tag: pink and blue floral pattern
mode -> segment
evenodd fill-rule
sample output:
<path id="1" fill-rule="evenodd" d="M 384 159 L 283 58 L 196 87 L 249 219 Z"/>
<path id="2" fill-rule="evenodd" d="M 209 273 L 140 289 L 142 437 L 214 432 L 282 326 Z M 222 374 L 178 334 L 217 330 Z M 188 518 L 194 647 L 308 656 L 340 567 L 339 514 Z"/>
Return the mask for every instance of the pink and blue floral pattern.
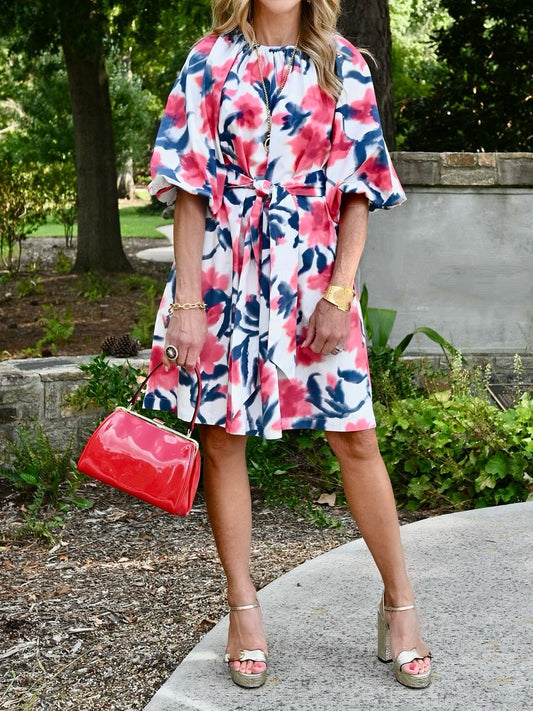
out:
<path id="1" fill-rule="evenodd" d="M 296 53 L 293 69 L 282 92 L 278 91 L 293 48 L 260 46 L 261 67 L 269 96 L 273 123 L 269 154 L 265 151 L 266 111 L 256 54 L 240 34 L 207 37 L 195 45 L 169 97 L 153 152 L 151 192 L 164 202 L 174 203 L 176 187 L 208 198 L 203 256 L 202 281 L 209 331 L 200 359 L 203 390 L 198 422 L 223 426 L 229 433 L 280 437 L 283 429 L 302 428 L 345 431 L 375 427 L 365 339 L 357 300 L 351 311 L 351 336 L 341 354 L 321 356 L 302 346 L 310 317 L 329 284 L 335 256 L 341 196 L 346 192 L 367 195 L 371 209 L 393 207 L 406 199 L 383 140 L 370 73 L 360 53 L 343 38 L 337 37 L 337 70 L 344 87 L 337 103 L 320 88 L 313 63 L 301 52 Z M 167 374 L 160 370 L 151 380 L 144 403 L 147 408 L 177 410 L 183 420 L 190 419 L 195 396 L 193 378 L 186 372 L 172 367 Z M 155 329 L 151 363 L 160 362 L 168 321 L 167 310 L 175 292 L 175 271 L 173 266 L 162 298 Z"/>

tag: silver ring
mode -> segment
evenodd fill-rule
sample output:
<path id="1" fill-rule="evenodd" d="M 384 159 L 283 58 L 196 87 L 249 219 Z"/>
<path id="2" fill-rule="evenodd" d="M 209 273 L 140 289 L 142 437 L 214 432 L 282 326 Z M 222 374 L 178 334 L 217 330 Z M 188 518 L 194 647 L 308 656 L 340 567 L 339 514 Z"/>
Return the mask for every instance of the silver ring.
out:
<path id="1" fill-rule="evenodd" d="M 178 356 L 178 351 L 176 347 L 172 345 L 170 345 L 165 348 L 165 354 L 169 361 L 170 360 L 176 360 Z"/>
<path id="2" fill-rule="evenodd" d="M 333 351 L 331 352 L 335 355 L 336 355 L 343 351 L 344 347 L 340 345 L 336 345 Z"/>

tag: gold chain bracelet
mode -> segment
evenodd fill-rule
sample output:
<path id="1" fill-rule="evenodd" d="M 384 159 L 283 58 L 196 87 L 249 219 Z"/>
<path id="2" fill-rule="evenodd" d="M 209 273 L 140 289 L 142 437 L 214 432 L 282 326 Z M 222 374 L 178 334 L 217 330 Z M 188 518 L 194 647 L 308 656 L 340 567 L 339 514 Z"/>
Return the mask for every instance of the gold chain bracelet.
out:
<path id="1" fill-rule="evenodd" d="M 171 315 L 177 310 L 200 309 L 205 310 L 206 306 L 205 302 L 201 301 L 202 302 L 188 303 L 170 303 L 168 310 L 168 314 Z"/>

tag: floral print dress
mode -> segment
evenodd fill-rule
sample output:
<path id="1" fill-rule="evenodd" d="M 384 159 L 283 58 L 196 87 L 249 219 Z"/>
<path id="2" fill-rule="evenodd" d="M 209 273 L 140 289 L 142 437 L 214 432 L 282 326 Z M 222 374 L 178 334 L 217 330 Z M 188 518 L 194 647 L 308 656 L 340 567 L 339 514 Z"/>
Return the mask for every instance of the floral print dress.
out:
<path id="1" fill-rule="evenodd" d="M 299 50 L 283 90 L 279 91 L 294 47 L 258 46 L 273 121 L 269 153 L 263 145 L 267 129 L 265 100 L 255 51 L 240 33 L 206 37 L 194 46 L 168 99 L 153 153 L 151 193 L 167 203 L 174 202 L 177 188 L 208 198 L 201 284 L 207 308 L 208 335 L 200 357 L 203 390 L 198 422 L 225 427 L 228 433 L 280 438 L 283 429 L 306 428 L 340 431 L 368 429 L 375 426 L 365 340 L 357 298 L 352 308 L 350 336 L 341 354 L 321 356 L 302 346 L 310 317 L 330 282 L 335 257 L 340 205 L 343 192 L 367 195 L 371 209 L 393 207 L 405 199 L 383 140 L 370 73 L 360 53 L 343 38 L 337 37 L 337 72 L 344 86 L 337 103 L 319 87 L 314 64 Z M 166 372 L 160 369 L 150 380 L 144 403 L 145 408 L 177 410 L 180 419 L 190 420 L 196 393 L 195 376 L 173 366 Z M 150 365 L 161 361 L 168 319 L 167 311 L 175 292 L 175 270 L 172 266 L 157 318 Z"/>

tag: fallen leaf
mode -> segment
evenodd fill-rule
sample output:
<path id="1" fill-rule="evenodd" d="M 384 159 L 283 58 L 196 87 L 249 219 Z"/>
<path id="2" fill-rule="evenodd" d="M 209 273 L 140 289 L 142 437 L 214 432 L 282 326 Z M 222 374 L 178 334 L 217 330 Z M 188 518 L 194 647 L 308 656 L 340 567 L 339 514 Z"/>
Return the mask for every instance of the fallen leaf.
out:
<path id="1" fill-rule="evenodd" d="M 110 522 L 116 522 L 128 516 L 128 512 L 122 510 L 118 510 L 114 512 L 113 512 L 107 516 L 107 520 Z"/>
<path id="2" fill-rule="evenodd" d="M 324 493 L 322 493 L 317 501 L 318 504 L 322 504 L 330 506 L 334 506 L 336 501 L 336 497 L 335 493 L 330 494 Z"/>
<path id="3" fill-rule="evenodd" d="M 1 654 L 0 655 L 0 659 L 4 659 L 16 654 L 20 651 L 33 646 L 38 643 L 35 641 L 30 641 L 28 642 L 24 642 L 14 646 L 9 649 Z"/>
<path id="4" fill-rule="evenodd" d="M 94 628 L 90 627 L 80 627 L 78 628 L 69 628 L 68 631 L 69 634 L 74 634 L 87 632 L 94 631 Z"/>

